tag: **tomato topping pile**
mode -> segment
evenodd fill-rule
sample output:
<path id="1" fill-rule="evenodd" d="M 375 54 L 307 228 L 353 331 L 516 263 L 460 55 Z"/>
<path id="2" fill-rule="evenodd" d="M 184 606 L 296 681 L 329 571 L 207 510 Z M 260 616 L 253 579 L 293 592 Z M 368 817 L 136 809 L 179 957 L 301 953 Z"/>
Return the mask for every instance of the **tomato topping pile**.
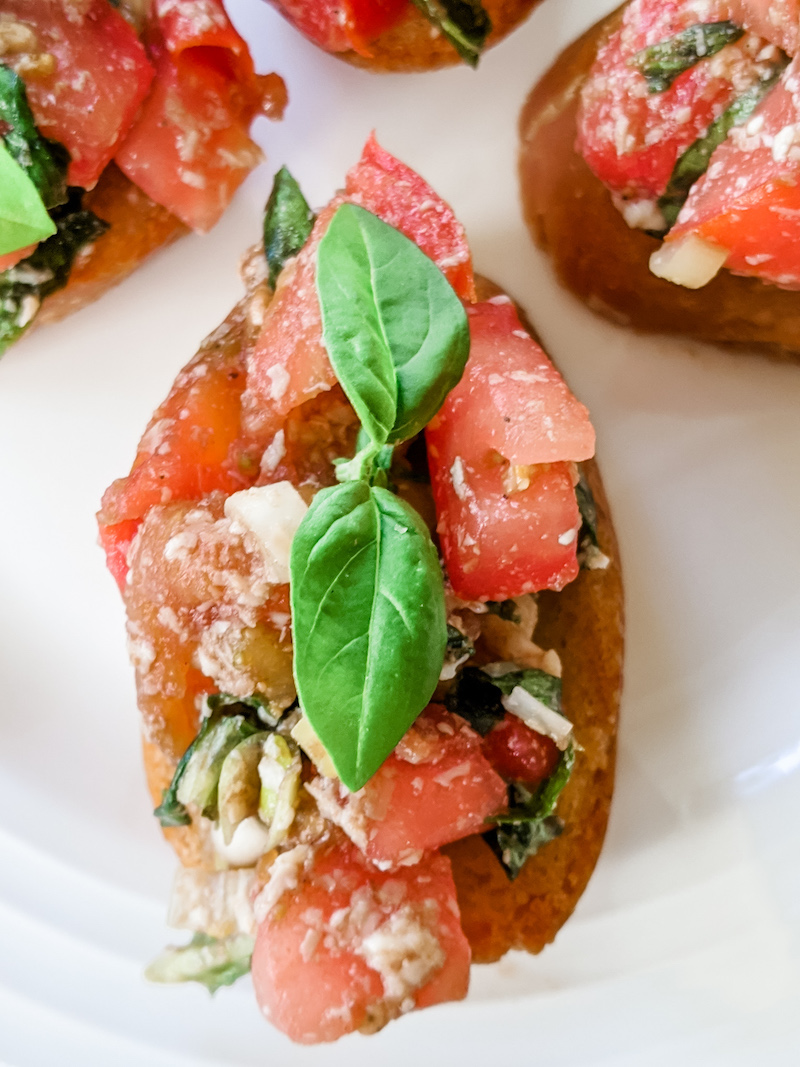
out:
<path id="1" fill-rule="evenodd" d="M 390 29 L 401 19 L 408 9 L 409 0 L 272 0 L 273 4 L 307 37 L 324 50 L 335 53 L 353 50 L 367 57 L 371 55 L 369 44 L 381 34 Z"/>
<path id="2" fill-rule="evenodd" d="M 575 463 L 594 454 L 594 433 L 585 407 L 576 400 L 551 362 L 522 326 L 512 303 L 504 297 L 469 307 L 471 350 L 465 373 L 427 429 L 428 456 L 441 545 L 450 582 L 457 595 L 467 599 L 501 600 L 546 588 L 560 589 L 578 575 L 577 539 L 581 521 L 575 494 Z"/>
<path id="3" fill-rule="evenodd" d="M 322 211 L 304 248 L 282 268 L 273 297 L 257 269 L 248 270 L 248 297 L 184 369 L 143 435 L 131 473 L 106 491 L 100 516 L 100 540 L 126 604 L 131 652 L 146 735 L 168 760 L 177 761 L 197 736 L 203 694 L 224 694 L 224 701 L 277 708 L 276 718 L 297 705 L 286 573 L 272 571 L 268 551 L 242 515 L 269 496 L 258 489 L 275 483 L 303 509 L 317 490 L 335 482 L 334 458 L 353 454 L 358 421 L 333 373 L 323 342 L 315 275 L 317 246 L 339 204 L 357 203 L 407 234 L 447 276 L 467 308 L 472 350 L 464 374 L 427 430 L 428 455 L 442 550 L 453 591 L 468 600 L 507 599 L 540 588 L 559 588 L 577 573 L 577 536 L 581 523 L 575 492 L 576 463 L 594 454 L 594 435 L 588 416 L 504 296 L 476 304 L 471 259 L 463 230 L 448 207 L 423 180 L 370 139 L 342 192 Z M 256 853 L 258 934 L 251 967 L 259 1006 L 281 1030 L 299 1042 L 329 1041 L 358 1028 L 373 1030 L 406 1011 L 466 995 L 471 950 L 461 928 L 450 862 L 436 850 L 465 836 L 490 832 L 509 805 L 509 782 L 535 787 L 555 771 L 561 756 L 553 741 L 492 706 L 485 737 L 459 711 L 445 674 L 440 703 L 429 703 L 365 787 L 350 793 L 335 776 L 306 715 L 294 714 L 280 741 L 305 750 L 297 835 Z M 531 642 L 535 605 L 506 621 L 527 656 L 544 653 Z M 463 607 L 477 633 L 491 616 L 473 605 Z M 286 519 L 277 505 L 267 505 L 270 533 Z M 487 683 L 496 704 L 502 690 Z"/>
<path id="4" fill-rule="evenodd" d="M 666 242 L 671 243 L 692 233 L 729 251 L 724 265 L 736 274 L 756 276 L 779 286 L 792 289 L 800 288 L 800 91 L 800 61 L 796 58 L 747 124 L 732 130 L 728 138 L 713 154 L 708 170 L 694 186 Z"/>

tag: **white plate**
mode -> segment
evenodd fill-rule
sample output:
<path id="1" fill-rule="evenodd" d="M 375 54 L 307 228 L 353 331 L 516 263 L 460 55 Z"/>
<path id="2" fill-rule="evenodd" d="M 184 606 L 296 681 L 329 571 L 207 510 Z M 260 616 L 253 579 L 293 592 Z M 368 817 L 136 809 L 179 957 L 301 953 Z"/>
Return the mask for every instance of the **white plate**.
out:
<path id="1" fill-rule="evenodd" d="M 422 172 L 453 205 L 470 235 L 477 265 L 519 297 L 597 423 L 601 461 L 621 542 L 627 588 L 628 650 L 618 783 L 607 844 L 589 889 L 556 944 L 539 957 L 516 956 L 475 971 L 469 1001 L 409 1016 L 368 1041 L 358 1035 L 321 1050 L 293 1047 L 259 1018 L 247 980 L 209 1000 L 203 988 L 152 989 L 140 976 L 146 962 L 170 937 L 162 918 L 174 861 L 150 817 L 140 763 L 133 683 L 124 648 L 122 609 L 95 542 L 94 513 L 105 485 L 127 471 L 143 426 L 178 370 L 238 297 L 237 258 L 257 236 L 270 172 L 254 174 L 212 236 L 184 240 L 94 307 L 23 341 L 0 364 L 0 1059 L 17 1067 L 105 1067 L 246 1064 L 407 1064 L 410 1057 L 478 1065 L 495 1058 L 556 1066 L 797 1064 L 800 1052 L 798 945 L 800 886 L 800 604 L 798 456 L 800 452 L 800 371 L 684 342 L 640 338 L 600 322 L 560 291 L 520 224 L 515 175 L 515 123 L 526 91 L 559 48 L 603 12 L 604 3 L 548 1 L 519 32 L 486 57 L 477 76 L 466 69 L 413 77 L 370 77 L 314 50 L 259 0 L 231 0 L 232 13 L 254 46 L 259 68 L 284 73 L 293 99 L 283 125 L 258 127 L 272 170 L 286 161 L 316 204 L 328 199 L 374 126 L 385 146 Z"/>

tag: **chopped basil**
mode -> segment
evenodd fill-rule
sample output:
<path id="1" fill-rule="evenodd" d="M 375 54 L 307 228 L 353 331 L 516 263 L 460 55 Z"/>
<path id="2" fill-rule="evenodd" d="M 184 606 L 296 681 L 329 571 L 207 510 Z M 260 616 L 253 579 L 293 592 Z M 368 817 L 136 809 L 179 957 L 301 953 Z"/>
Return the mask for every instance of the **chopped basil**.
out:
<path id="1" fill-rule="evenodd" d="M 277 279 L 287 260 L 297 254 L 306 242 L 313 227 L 315 216 L 304 197 L 298 184 L 285 165 L 275 175 L 273 186 L 266 206 L 263 230 L 265 252 L 268 265 L 270 286 L 274 289 Z"/>
<path id="2" fill-rule="evenodd" d="M 517 604 L 513 599 L 502 601 L 487 601 L 486 606 L 489 612 L 498 616 L 504 620 L 519 623 L 521 620 Z"/>
<path id="3" fill-rule="evenodd" d="M 570 776 L 574 762 L 574 747 L 571 743 L 563 753 L 553 773 L 533 792 L 517 782 L 509 787 L 510 810 L 490 821 L 496 822 L 496 827 L 482 835 L 498 857 L 510 880 L 515 880 L 527 859 L 563 831 L 563 823 L 553 813 L 558 799 Z"/>
<path id="4" fill-rule="evenodd" d="M 52 217 L 58 231 L 39 245 L 29 257 L 0 274 L 0 355 L 13 342 L 19 338 L 34 318 L 43 299 L 66 285 L 75 258 L 79 251 L 106 232 L 108 225 L 91 212 L 80 207 L 82 191 L 73 189 L 67 204 L 53 210 Z"/>
<path id="5" fill-rule="evenodd" d="M 666 91 L 676 78 L 703 59 L 713 56 L 728 44 L 738 40 L 746 31 L 728 20 L 719 22 L 694 24 L 672 38 L 641 50 L 629 61 L 631 65 L 637 67 L 645 77 L 650 93 Z"/>
<path id="6" fill-rule="evenodd" d="M 239 743 L 257 732 L 259 728 L 242 715 L 227 715 L 222 717 L 211 726 L 196 743 L 183 772 L 176 794 L 178 801 L 185 806 L 193 804 L 199 807 L 203 816 L 214 820 L 218 819 L 218 789 L 221 770 L 226 757 Z"/>
<path id="7" fill-rule="evenodd" d="M 501 702 L 502 692 L 489 676 L 478 668 L 467 666 L 457 676 L 455 684 L 445 698 L 445 702 L 448 709 L 464 718 L 474 730 L 482 736 L 486 736 L 491 730 L 506 714 Z"/>
<path id="8" fill-rule="evenodd" d="M 782 53 L 781 58 L 772 66 L 767 77 L 755 83 L 733 102 L 709 127 L 705 134 L 688 147 L 677 161 L 665 193 L 658 199 L 658 205 L 664 217 L 667 231 L 673 226 L 682 207 L 688 196 L 692 186 L 707 170 L 712 153 L 724 142 L 732 128 L 746 122 L 766 95 L 775 86 L 790 59 Z"/>
<path id="9" fill-rule="evenodd" d="M 435 27 L 439 29 L 466 63 L 472 67 L 476 67 L 486 41 L 492 29 L 492 23 L 482 3 L 477 0 L 411 0 L 415 5 Z"/>
<path id="10" fill-rule="evenodd" d="M 221 987 L 230 985 L 249 972 L 255 942 L 254 938 L 242 934 L 223 939 L 218 939 L 202 933 L 195 933 L 187 945 L 180 947 L 169 947 L 146 968 L 145 976 L 148 980 L 158 983 L 176 983 L 192 981 L 202 984 L 213 994 Z"/>
<path id="11" fill-rule="evenodd" d="M 447 624 L 447 639 L 446 652 L 454 659 L 459 659 L 465 656 L 470 656 L 474 654 L 475 650 L 474 645 L 468 636 L 454 626 Z"/>
<path id="12" fill-rule="evenodd" d="M 7 149 L 35 186 L 46 208 L 50 209 L 66 203 L 68 198 L 66 179 L 69 155 L 65 148 L 57 142 L 47 140 L 39 134 L 28 102 L 24 83 L 17 73 L 8 67 L 0 65 L 0 128 Z"/>
<path id="13" fill-rule="evenodd" d="M 579 478 L 575 490 L 582 523 L 578 538 L 579 549 L 583 547 L 586 542 L 598 547 L 597 530 L 597 513 L 594 498 L 582 467 L 578 466 Z"/>
<path id="14" fill-rule="evenodd" d="M 561 699 L 561 679 L 542 670 L 531 668 L 513 671 L 497 676 L 491 676 L 491 683 L 498 688 L 503 695 L 509 695 L 516 686 L 521 687 L 551 710 L 559 714 L 563 714 Z"/>
<path id="15" fill-rule="evenodd" d="M 56 228 L 35 186 L 26 172 L 8 151 L 0 136 L 0 256 L 25 250 L 56 233 Z"/>

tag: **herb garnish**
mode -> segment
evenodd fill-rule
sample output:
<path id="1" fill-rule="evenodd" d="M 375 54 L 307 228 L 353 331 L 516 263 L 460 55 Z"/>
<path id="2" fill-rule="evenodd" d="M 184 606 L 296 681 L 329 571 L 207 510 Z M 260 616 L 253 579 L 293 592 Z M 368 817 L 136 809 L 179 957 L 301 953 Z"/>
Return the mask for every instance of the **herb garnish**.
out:
<path id="1" fill-rule="evenodd" d="M 563 715 L 561 700 L 561 679 L 538 669 L 530 668 L 510 671 L 496 676 L 477 667 L 467 666 L 459 673 L 455 684 L 448 694 L 445 701 L 448 709 L 461 716 L 482 736 L 487 735 L 494 725 L 504 717 L 505 710 L 502 704 L 502 696 L 510 694 L 518 685 L 551 710 Z"/>
<path id="2" fill-rule="evenodd" d="M 789 61 L 789 57 L 782 53 L 780 59 L 775 62 L 766 78 L 755 83 L 733 102 L 709 127 L 705 134 L 688 147 L 677 161 L 664 194 L 658 199 L 658 206 L 664 216 L 667 231 L 673 226 L 682 207 L 688 196 L 692 186 L 707 170 L 712 153 L 724 142 L 732 128 L 747 122 L 757 107 L 779 79 Z"/>
<path id="3" fill-rule="evenodd" d="M 563 824 L 553 813 L 558 799 L 570 776 L 574 762 L 574 745 L 570 744 L 563 753 L 553 773 L 533 791 L 518 783 L 512 784 L 509 789 L 510 801 L 510 811 L 491 820 L 497 824 L 494 829 L 486 832 L 483 836 L 495 853 L 512 881 L 517 877 L 527 859 L 563 831 Z"/>
<path id="4" fill-rule="evenodd" d="M 480 0 L 411 0 L 415 5 L 430 22 L 441 31 L 465 62 L 472 67 L 476 67 L 486 41 L 492 30 L 492 24 L 488 14 Z"/>
<path id="5" fill-rule="evenodd" d="M 221 986 L 228 986 L 250 971 L 255 939 L 241 933 L 228 938 L 220 939 L 196 932 L 186 946 L 168 948 L 146 968 L 145 976 L 148 980 L 159 983 L 174 983 L 194 981 L 204 985 L 213 995 Z"/>
<path id="6" fill-rule="evenodd" d="M 276 174 L 266 207 L 263 228 L 264 247 L 269 270 L 269 284 L 274 289 L 277 279 L 287 260 L 297 254 L 306 242 L 314 225 L 315 215 L 309 206 L 298 184 L 285 165 Z"/>
<path id="7" fill-rule="evenodd" d="M 459 299 L 437 266 L 407 237 L 361 207 L 346 203 L 337 210 L 318 248 L 317 281 L 325 345 L 336 375 L 363 425 L 358 455 L 336 471 L 343 484 L 318 492 L 293 540 L 290 565 L 295 678 L 301 706 L 348 789 L 357 790 L 375 773 L 428 702 L 439 680 L 447 639 L 443 581 L 437 554 L 422 518 L 386 488 L 387 446 L 412 437 L 425 426 L 462 375 L 470 347 L 466 314 Z"/>
<path id="8" fill-rule="evenodd" d="M 66 174 L 70 155 L 63 146 L 56 142 L 45 139 L 38 131 L 28 102 L 24 82 L 14 70 L 0 64 L 0 127 L 3 131 L 2 138 L 9 153 L 34 184 L 45 207 L 51 209 L 67 202 Z"/>
<path id="9" fill-rule="evenodd" d="M 670 39 L 640 50 L 629 61 L 630 65 L 638 68 L 644 76 L 651 94 L 668 90 L 676 78 L 703 59 L 711 57 L 728 44 L 736 41 L 745 33 L 744 29 L 729 21 L 721 21 L 713 23 L 700 23 L 692 25 Z"/>

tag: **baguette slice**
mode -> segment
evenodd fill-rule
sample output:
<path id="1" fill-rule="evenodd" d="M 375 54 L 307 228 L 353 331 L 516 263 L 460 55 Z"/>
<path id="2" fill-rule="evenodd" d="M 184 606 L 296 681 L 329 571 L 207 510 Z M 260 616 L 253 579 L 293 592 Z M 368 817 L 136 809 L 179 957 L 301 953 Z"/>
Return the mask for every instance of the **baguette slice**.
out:
<path id="1" fill-rule="evenodd" d="M 708 285 L 693 291 L 658 278 L 649 271 L 649 257 L 660 245 L 658 239 L 629 227 L 613 204 L 609 193 L 575 149 L 577 112 L 581 87 L 593 63 L 598 47 L 617 26 L 619 10 L 597 24 L 564 51 L 530 93 L 519 119 L 521 146 L 519 168 L 524 215 L 535 242 L 550 255 L 561 283 L 600 315 L 637 330 L 687 335 L 706 342 L 759 351 L 777 360 L 800 360 L 800 295 L 722 270 Z"/>

